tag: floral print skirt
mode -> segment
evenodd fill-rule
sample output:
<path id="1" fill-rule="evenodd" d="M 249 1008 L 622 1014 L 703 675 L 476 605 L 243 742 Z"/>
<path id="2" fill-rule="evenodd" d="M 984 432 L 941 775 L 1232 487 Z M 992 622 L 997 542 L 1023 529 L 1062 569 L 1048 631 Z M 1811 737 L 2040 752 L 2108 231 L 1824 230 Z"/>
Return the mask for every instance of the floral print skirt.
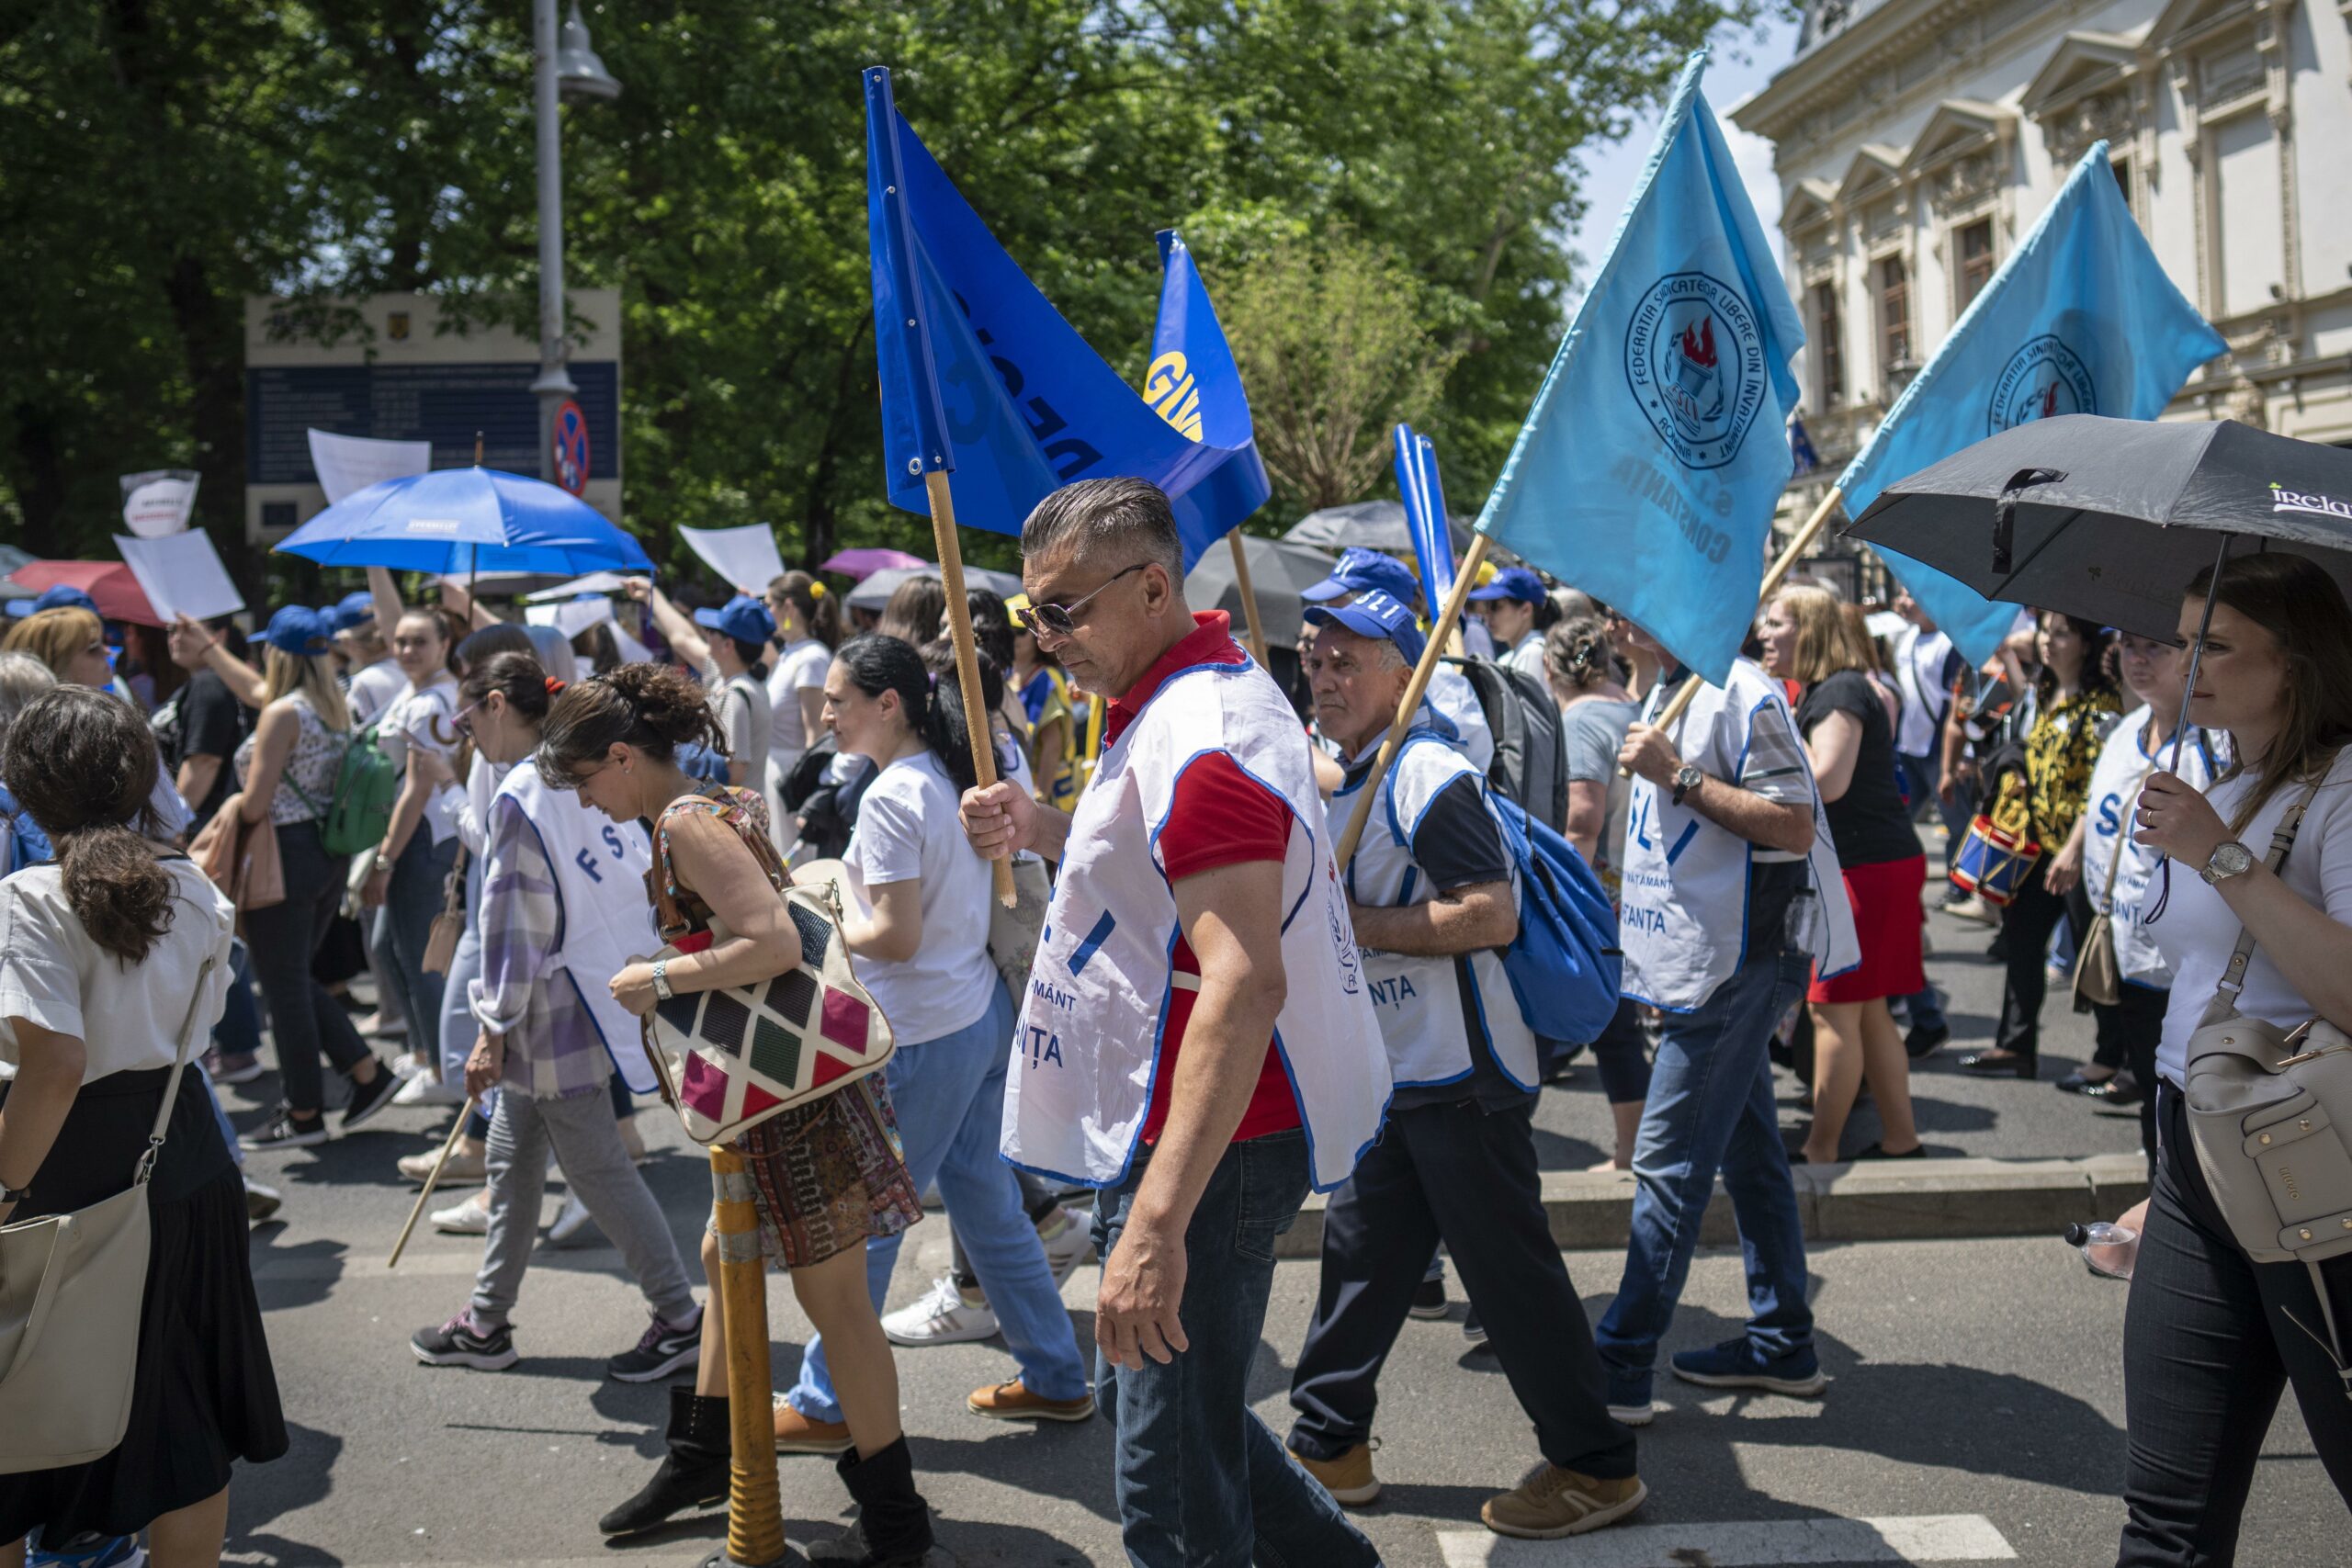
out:
<path id="1" fill-rule="evenodd" d="M 897 1235 L 922 1218 L 921 1200 L 906 1165 L 883 1073 L 876 1072 L 833 1094 L 778 1114 L 746 1131 L 736 1142 L 753 1180 L 763 1255 L 788 1269 L 810 1267 L 873 1237 Z"/>

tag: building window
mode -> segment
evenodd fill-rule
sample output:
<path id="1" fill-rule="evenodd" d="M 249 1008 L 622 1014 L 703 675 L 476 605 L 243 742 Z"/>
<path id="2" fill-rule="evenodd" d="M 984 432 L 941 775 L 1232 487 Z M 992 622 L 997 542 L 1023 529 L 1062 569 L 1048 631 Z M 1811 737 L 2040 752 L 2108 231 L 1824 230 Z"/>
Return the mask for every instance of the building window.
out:
<path id="1" fill-rule="evenodd" d="M 1956 248 L 1959 259 L 1957 273 L 1958 288 L 1957 307 L 1963 311 L 1990 280 L 1995 271 L 1992 220 L 1985 217 L 1958 229 Z"/>
<path id="2" fill-rule="evenodd" d="M 1912 358 L 1910 328 L 1907 268 L 1902 256 L 1891 255 L 1879 260 L 1876 270 L 1881 340 L 1881 378 L 1891 396 L 1894 379 L 1901 368 L 1907 368 Z"/>
<path id="3" fill-rule="evenodd" d="M 2110 169 L 2128 207 L 2132 197 L 2131 161 L 2128 157 L 2119 157 L 2110 160 Z"/>
<path id="4" fill-rule="evenodd" d="M 1824 281 L 1814 288 L 1815 319 L 1813 343 L 1818 352 L 1820 405 L 1825 411 L 1838 406 L 1846 398 L 1841 341 L 1841 321 L 1836 284 Z"/>

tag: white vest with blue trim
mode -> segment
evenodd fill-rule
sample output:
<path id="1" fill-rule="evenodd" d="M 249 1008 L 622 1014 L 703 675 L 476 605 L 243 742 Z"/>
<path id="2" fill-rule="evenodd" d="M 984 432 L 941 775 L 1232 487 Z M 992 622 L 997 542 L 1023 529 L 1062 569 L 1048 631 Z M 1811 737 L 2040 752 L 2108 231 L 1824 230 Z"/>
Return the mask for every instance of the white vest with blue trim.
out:
<path id="1" fill-rule="evenodd" d="M 514 800 L 539 839 L 552 870 L 562 918 L 543 985 L 573 985 L 621 1077 L 634 1093 L 653 1093 L 658 1083 L 644 1052 L 639 1022 L 612 997 L 608 982 L 622 967 L 660 949 L 644 881 L 651 863 L 650 841 L 641 825 L 614 823 L 575 792 L 550 790 L 527 762 L 510 771 L 494 796 Z"/>
<path id="2" fill-rule="evenodd" d="M 1697 1010 L 1736 970 L 1758 934 L 1746 931 L 1753 844 L 1686 807 L 1673 805 L 1670 792 L 1637 775 L 1631 786 L 1621 893 L 1621 944 L 1623 950 L 1623 993 L 1632 999 L 1678 1013 Z M 1747 750 L 1754 715 L 1768 706 L 1779 708 L 1792 735 L 1796 732 L 1780 686 L 1751 660 L 1736 660 L 1727 687 L 1702 685 L 1670 738 L 1680 756 L 1716 780 L 1736 783 Z M 1811 952 L 1823 976 L 1844 973 L 1860 962 L 1854 920 L 1817 788 L 1814 792 L 1815 840 L 1808 857 L 1809 885 L 1801 891 L 1791 919 L 1804 921 L 1796 944 Z M 1651 724 L 1669 694 L 1668 682 L 1659 682 L 1644 707 L 1643 721 Z"/>
<path id="3" fill-rule="evenodd" d="M 2173 976 L 2172 968 L 2143 919 L 2151 880 L 2163 857 L 2152 848 L 2126 840 L 2118 855 L 2118 833 L 2135 831 L 2138 794 L 2151 767 L 2169 767 L 2173 749 L 2167 741 L 2153 758 L 2144 746 L 2152 711 L 2144 705 L 2124 717 L 2108 736 L 2091 772 L 2085 811 L 2086 841 L 2081 868 L 2085 892 L 2094 909 L 2109 908 L 2120 977 L 2148 988 L 2169 989 Z M 2178 775 L 2200 794 L 2209 789 L 2227 753 L 2228 737 L 2192 728 L 2181 750 Z"/>
<path id="4" fill-rule="evenodd" d="M 1461 776 L 1474 779 L 1490 818 L 1495 813 L 1484 774 L 1432 727 L 1421 724 L 1411 731 L 1382 780 L 1380 797 L 1343 881 L 1357 905 L 1397 908 L 1427 903 L 1438 894 L 1411 854 L 1411 839 L 1436 796 Z M 1460 991 L 1460 970 L 1453 956 L 1410 956 L 1363 948 L 1360 956 L 1397 1088 L 1452 1083 L 1471 1076 L 1474 1061 Z M 1474 1001 L 1496 1064 L 1514 1085 L 1532 1093 L 1540 1082 L 1534 1037 L 1524 1020 L 1498 951 L 1487 949 L 1468 955 L 1476 987 Z M 1329 835 L 1335 840 L 1352 809 L 1361 782 L 1334 795 L 1329 807 Z M 1515 870 L 1511 876 L 1515 906 L 1520 892 Z"/>
<path id="5" fill-rule="evenodd" d="M 1103 756 L 1077 807 L 1022 1009 L 1003 1111 L 1001 1151 L 1010 1162 L 1040 1174 L 1097 1187 L 1115 1186 L 1128 1175 L 1148 1114 L 1174 977 L 1170 959 L 1180 934 L 1177 905 L 1157 848 L 1182 772 L 1200 756 L 1222 753 L 1285 802 L 1293 819 L 1283 876 L 1282 959 L 1287 992 L 1273 1040 L 1298 1100 L 1317 1190 L 1337 1187 L 1378 1134 L 1391 1080 L 1317 794 L 1306 736 L 1277 685 L 1253 660 L 1237 666 L 1199 665 L 1169 676 Z"/>

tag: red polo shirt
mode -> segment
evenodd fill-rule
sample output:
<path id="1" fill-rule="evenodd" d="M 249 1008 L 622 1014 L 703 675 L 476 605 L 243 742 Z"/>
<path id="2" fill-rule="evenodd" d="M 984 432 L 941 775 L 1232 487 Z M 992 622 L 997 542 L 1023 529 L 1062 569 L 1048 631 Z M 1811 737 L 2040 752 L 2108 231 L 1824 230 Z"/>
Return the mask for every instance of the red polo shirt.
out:
<path id="1" fill-rule="evenodd" d="M 1227 754 L 1212 751 L 1192 761 L 1177 784 L 1167 822 L 1157 841 L 1170 883 L 1231 864 L 1285 860 L 1291 822 L 1289 807 L 1279 795 L 1246 774 Z M 1216 611 L 1195 614 L 1196 629 L 1170 649 L 1124 695 L 1110 702 L 1103 743 L 1114 742 L 1164 682 L 1178 671 L 1202 665 L 1240 666 L 1248 656 L 1230 635 L 1227 615 Z M 1236 1142 L 1299 1127 L 1301 1121 L 1294 1091 L 1271 1038 L 1255 1089 L 1234 1135 Z M 1147 1144 L 1155 1144 L 1168 1114 L 1168 1090 L 1198 990 L 1178 984 L 1170 994 L 1168 1018 L 1142 1136 Z M 1198 977 L 1200 964 L 1180 932 L 1171 957 L 1173 974 Z"/>

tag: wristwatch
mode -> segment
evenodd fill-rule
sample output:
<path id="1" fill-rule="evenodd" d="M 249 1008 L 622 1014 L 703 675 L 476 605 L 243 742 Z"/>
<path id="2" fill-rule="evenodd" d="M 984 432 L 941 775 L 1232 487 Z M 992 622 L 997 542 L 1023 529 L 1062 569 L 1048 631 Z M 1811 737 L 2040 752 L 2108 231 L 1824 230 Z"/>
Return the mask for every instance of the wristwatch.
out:
<path id="1" fill-rule="evenodd" d="M 2244 844 L 2234 841 L 2225 841 L 2217 847 L 2199 875 L 2210 886 L 2251 871 L 2256 863 L 2255 855 Z"/>
<path id="2" fill-rule="evenodd" d="M 1682 805 L 1688 793 L 1696 788 L 1706 776 L 1695 764 L 1685 762 L 1675 773 L 1670 803 L 1678 807 Z"/>
<path id="3" fill-rule="evenodd" d="M 30 1194 L 29 1185 L 22 1188 L 8 1188 L 4 1182 L 0 1182 L 0 1203 L 14 1204 L 28 1201 Z"/>
<path id="4" fill-rule="evenodd" d="M 673 998 L 673 993 L 666 976 L 666 959 L 653 961 L 651 967 L 652 983 L 658 999 L 666 1001 Z"/>

